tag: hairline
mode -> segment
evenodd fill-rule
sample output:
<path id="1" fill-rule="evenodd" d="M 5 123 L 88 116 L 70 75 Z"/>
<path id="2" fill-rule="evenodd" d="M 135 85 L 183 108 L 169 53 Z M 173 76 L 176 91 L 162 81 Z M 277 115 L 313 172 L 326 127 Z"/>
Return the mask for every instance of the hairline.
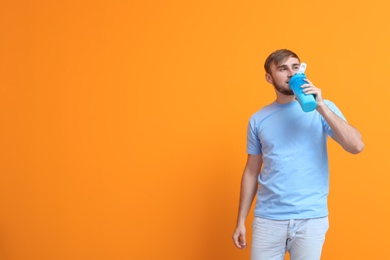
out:
<path id="1" fill-rule="evenodd" d="M 288 59 L 292 57 L 298 59 L 299 63 L 300 61 L 300 59 L 298 55 L 292 51 L 287 49 L 279 49 L 270 54 L 267 58 L 264 65 L 264 70 L 265 68 L 266 73 L 271 73 L 271 67 L 273 63 L 276 67 L 277 67 Z M 287 55 L 284 59 L 278 62 L 276 61 L 281 57 L 279 56 L 284 56 Z"/>

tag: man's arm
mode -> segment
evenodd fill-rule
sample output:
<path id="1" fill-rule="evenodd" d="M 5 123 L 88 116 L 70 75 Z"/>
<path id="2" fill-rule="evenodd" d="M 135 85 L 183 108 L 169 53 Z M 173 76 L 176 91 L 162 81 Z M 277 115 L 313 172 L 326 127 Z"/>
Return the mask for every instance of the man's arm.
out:
<path id="1" fill-rule="evenodd" d="M 350 153 L 354 154 L 358 154 L 363 150 L 364 146 L 361 135 L 357 129 L 350 125 L 348 123 L 338 116 L 332 111 L 329 108 L 325 103 L 321 103 L 323 104 L 317 106 L 317 110 L 323 117 L 331 128 L 333 132 L 333 139 L 343 147 L 343 149 Z"/>
<path id="2" fill-rule="evenodd" d="M 364 148 L 364 144 L 362 140 L 362 137 L 358 130 L 345 121 L 333 112 L 324 102 L 322 97 L 321 90 L 313 85 L 309 80 L 305 80 L 309 83 L 302 85 L 303 92 L 307 94 L 314 94 L 316 97 L 317 106 L 316 110 L 321 114 L 328 124 L 332 130 L 334 134 L 332 138 L 343 147 L 343 149 L 350 153 L 355 154 L 360 153 Z"/>
<path id="3" fill-rule="evenodd" d="M 245 223 L 251 206 L 257 191 L 258 185 L 258 181 L 257 179 L 263 162 L 262 153 L 258 155 L 248 155 L 247 161 L 242 177 L 241 182 L 241 186 L 239 208 L 237 220 L 236 228 L 233 235 L 233 240 L 236 246 L 241 249 L 246 249 L 246 230 Z"/>

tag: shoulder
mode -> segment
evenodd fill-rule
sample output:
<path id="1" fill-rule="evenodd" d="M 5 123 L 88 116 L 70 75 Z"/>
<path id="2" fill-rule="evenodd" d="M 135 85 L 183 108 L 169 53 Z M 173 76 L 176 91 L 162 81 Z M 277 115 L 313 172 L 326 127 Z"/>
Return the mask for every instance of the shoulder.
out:
<path id="1" fill-rule="evenodd" d="M 338 111 L 339 109 L 335 103 L 329 100 L 324 100 L 324 103 L 333 111 L 337 110 Z"/>
<path id="2" fill-rule="evenodd" d="M 347 121 L 345 117 L 341 111 L 337 106 L 336 104 L 329 100 L 324 100 L 324 103 L 328 106 L 331 111 L 332 111 L 337 115 L 346 121 Z"/>
<path id="3" fill-rule="evenodd" d="M 332 101 L 325 99 L 324 102 L 326 105 L 331 106 L 335 106 L 335 105 Z"/>
<path id="4" fill-rule="evenodd" d="M 259 122 L 261 121 L 275 110 L 275 106 L 274 103 L 272 103 L 270 104 L 265 106 L 251 115 L 250 120 L 250 122 Z"/>

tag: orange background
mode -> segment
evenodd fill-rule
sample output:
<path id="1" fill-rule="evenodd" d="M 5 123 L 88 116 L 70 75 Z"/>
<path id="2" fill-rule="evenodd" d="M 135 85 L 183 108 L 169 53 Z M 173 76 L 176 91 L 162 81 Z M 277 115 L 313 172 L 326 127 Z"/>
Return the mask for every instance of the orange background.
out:
<path id="1" fill-rule="evenodd" d="M 264 79 L 263 63 L 269 53 L 280 48 L 291 48 L 308 64 L 307 75 L 323 92 L 323 97 L 335 101 L 350 123 L 361 131 L 366 147 L 361 155 L 349 155 L 333 142 L 329 142 L 331 181 L 329 201 L 330 225 L 322 259 L 387 259 L 389 247 L 389 162 L 387 150 L 389 146 L 389 33 L 388 4 L 384 0 L 361 1 L 172 1 L 1 1 L 0 6 L 0 134 L 0 260 L 155 259 L 249 259 L 249 250 L 241 251 L 234 247 L 231 238 L 235 225 L 238 204 L 239 184 L 246 157 L 246 128 L 250 115 L 275 99 L 274 90 Z M 248 237 L 253 216 L 251 211 L 248 221 Z"/>

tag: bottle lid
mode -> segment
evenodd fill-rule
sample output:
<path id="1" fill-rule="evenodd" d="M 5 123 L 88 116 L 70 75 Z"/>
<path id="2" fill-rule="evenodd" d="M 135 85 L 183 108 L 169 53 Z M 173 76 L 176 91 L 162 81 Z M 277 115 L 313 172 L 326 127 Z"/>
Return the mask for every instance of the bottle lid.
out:
<path id="1" fill-rule="evenodd" d="M 297 73 L 298 74 L 304 74 L 305 70 L 306 70 L 307 64 L 303 62 L 300 64 L 300 65 L 299 69 Z"/>

